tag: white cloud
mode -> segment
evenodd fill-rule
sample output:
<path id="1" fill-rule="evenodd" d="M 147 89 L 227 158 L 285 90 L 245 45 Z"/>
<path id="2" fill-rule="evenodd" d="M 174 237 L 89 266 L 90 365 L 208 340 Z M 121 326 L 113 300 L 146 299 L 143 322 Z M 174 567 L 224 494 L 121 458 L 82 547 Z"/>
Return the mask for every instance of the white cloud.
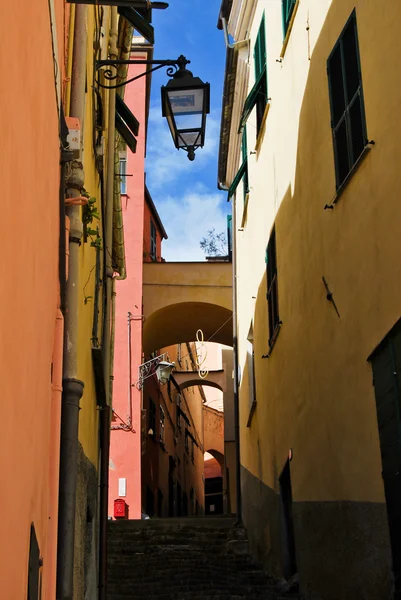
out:
<path id="1" fill-rule="evenodd" d="M 216 232 L 226 231 L 227 224 L 226 220 L 225 203 L 226 198 L 224 194 L 210 193 L 203 184 L 195 184 L 192 190 L 185 191 L 182 195 L 165 197 L 161 203 L 156 201 L 159 213 L 168 235 L 168 240 L 163 242 L 162 255 L 167 261 L 205 261 L 205 255 L 199 244 L 202 238 L 206 236 L 208 231 L 215 228 Z"/>
<path id="2" fill-rule="evenodd" d="M 216 160 L 218 148 L 220 122 L 217 117 L 212 114 L 207 116 L 207 121 L 204 147 L 197 150 L 194 162 L 189 161 L 184 150 L 176 151 L 167 123 L 160 117 L 160 107 L 152 107 L 149 116 L 149 129 L 152 133 L 148 137 L 146 166 L 148 186 L 153 193 L 158 189 L 179 179 L 184 179 L 188 180 L 207 167 L 208 163 Z"/>

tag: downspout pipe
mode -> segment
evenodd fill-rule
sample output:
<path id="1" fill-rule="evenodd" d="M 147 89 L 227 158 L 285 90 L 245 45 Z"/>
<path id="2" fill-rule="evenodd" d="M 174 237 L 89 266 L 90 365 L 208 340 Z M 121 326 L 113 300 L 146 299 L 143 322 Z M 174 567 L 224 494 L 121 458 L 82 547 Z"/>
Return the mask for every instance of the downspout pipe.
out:
<path id="1" fill-rule="evenodd" d="M 106 200 L 105 244 L 106 250 L 106 305 L 103 336 L 103 352 L 106 394 L 109 405 L 111 368 L 111 330 L 112 326 L 111 319 L 112 290 L 113 268 L 112 258 L 113 244 L 113 225 L 115 162 L 115 123 L 116 89 L 109 89 L 109 98 L 108 132 L 107 151 Z M 118 58 L 117 40 L 118 34 L 117 26 L 118 20 L 117 7 L 112 7 L 111 12 L 110 47 L 110 60 Z"/>
<path id="2" fill-rule="evenodd" d="M 222 17 L 221 20 L 223 28 L 225 43 L 227 49 L 232 49 L 239 45 L 243 45 L 248 43 L 248 40 L 242 40 L 235 42 L 230 43 L 229 41 L 227 23 L 226 19 Z"/>
<path id="3" fill-rule="evenodd" d="M 237 306 L 237 267 L 236 263 L 237 251 L 237 245 L 236 206 L 236 194 L 234 194 L 232 204 L 232 281 L 233 295 L 232 299 L 233 315 L 233 368 L 234 374 L 233 385 L 234 407 L 235 448 L 236 470 L 236 525 L 242 524 L 242 503 L 241 480 L 240 447 L 240 424 L 239 401 L 239 371 L 238 348 Z M 219 190 L 228 192 L 229 188 L 218 181 L 218 188 Z"/>
<path id="4" fill-rule="evenodd" d="M 107 536 L 108 514 L 109 451 L 110 441 L 112 383 L 112 348 L 114 329 L 114 288 L 112 254 L 113 236 L 114 191 L 115 171 L 115 121 L 116 89 L 109 89 L 109 98 L 107 156 L 106 179 L 105 242 L 106 263 L 105 267 L 106 283 L 106 299 L 104 311 L 102 342 L 104 375 L 106 394 L 106 407 L 102 408 L 100 415 L 100 445 L 101 449 L 100 470 L 99 551 L 99 600 L 106 600 L 107 594 Z M 110 34 L 109 59 L 118 59 L 117 41 L 118 37 L 118 7 L 111 7 Z"/>
<path id="5" fill-rule="evenodd" d="M 234 193 L 232 205 L 232 230 L 233 234 L 232 253 L 233 301 L 233 356 L 234 378 L 233 392 L 234 396 L 234 415 L 235 437 L 236 443 L 235 447 L 236 465 L 236 512 L 237 518 L 236 523 L 239 525 L 242 521 L 242 504 L 241 481 L 240 448 L 240 425 L 239 402 L 239 371 L 238 348 L 237 315 L 237 267 L 236 263 L 237 257 L 236 232 L 236 202 Z"/>
<path id="6" fill-rule="evenodd" d="M 66 305 L 64 338 L 61 423 L 60 446 L 59 512 L 58 525 L 57 583 L 56 600 L 73 600 L 73 594 L 76 494 L 78 467 L 78 433 L 80 402 L 83 393 L 84 383 L 77 378 L 78 372 L 78 328 L 79 248 L 83 229 L 79 206 L 69 205 L 66 210 L 70 223 L 68 278 L 65 293 L 65 301 Z M 75 17 L 71 92 L 70 115 L 79 119 L 82 133 L 83 127 L 85 104 L 86 57 L 87 43 L 86 18 L 87 5 L 76 5 Z M 73 161 L 68 164 L 66 178 L 66 197 L 71 198 L 80 196 L 84 183 L 84 175 L 82 163 L 78 161 Z"/>

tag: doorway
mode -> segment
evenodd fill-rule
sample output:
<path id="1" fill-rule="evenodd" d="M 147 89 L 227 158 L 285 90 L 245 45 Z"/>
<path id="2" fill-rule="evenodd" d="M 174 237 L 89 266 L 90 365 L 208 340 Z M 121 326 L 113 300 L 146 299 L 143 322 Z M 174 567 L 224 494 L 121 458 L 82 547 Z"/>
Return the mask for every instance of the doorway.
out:
<path id="1" fill-rule="evenodd" d="M 297 573 L 297 568 L 295 546 L 295 541 L 293 519 L 293 510 L 290 465 L 290 461 L 288 458 L 279 479 L 281 507 L 281 515 L 283 551 L 283 572 L 284 576 L 287 580 Z"/>
<path id="2" fill-rule="evenodd" d="M 382 472 L 390 537 L 394 578 L 394 600 L 401 600 L 401 539 L 400 535 L 401 527 L 401 403 L 400 399 L 401 383 L 401 326 L 399 322 L 390 332 L 375 351 L 370 358 L 372 366 L 381 454 L 382 464 Z"/>

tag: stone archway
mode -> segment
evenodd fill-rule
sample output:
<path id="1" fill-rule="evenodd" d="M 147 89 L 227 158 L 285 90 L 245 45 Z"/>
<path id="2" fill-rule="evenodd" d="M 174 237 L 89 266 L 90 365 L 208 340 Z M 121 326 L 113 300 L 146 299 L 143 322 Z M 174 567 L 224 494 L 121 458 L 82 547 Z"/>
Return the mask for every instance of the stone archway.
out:
<path id="1" fill-rule="evenodd" d="M 232 263 L 210 263 L 206 262 L 194 263 L 175 263 L 144 263 L 143 268 L 143 350 L 146 356 L 156 350 L 179 343 L 195 341 L 197 329 L 203 330 L 205 342 L 209 340 L 232 346 Z"/>

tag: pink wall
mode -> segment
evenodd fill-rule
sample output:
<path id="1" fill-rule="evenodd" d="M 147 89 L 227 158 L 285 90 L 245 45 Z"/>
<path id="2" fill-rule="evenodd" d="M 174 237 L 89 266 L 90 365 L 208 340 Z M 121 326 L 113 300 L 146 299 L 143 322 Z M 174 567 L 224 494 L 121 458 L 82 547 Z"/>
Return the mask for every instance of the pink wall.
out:
<path id="1" fill-rule="evenodd" d="M 0 442 L 0 469 L 3 480 L 0 497 L 0 567 L 1 597 L 16 600 L 26 599 L 30 527 L 34 523 L 43 562 L 43 600 L 53 600 L 55 596 L 54 584 L 55 548 L 54 530 L 57 520 L 57 499 L 53 493 L 58 480 L 58 445 L 54 446 L 59 430 L 60 408 L 60 393 L 52 394 L 52 362 L 63 339 L 55 335 L 58 298 L 59 168 L 58 116 L 56 103 L 49 9 L 47 0 L 33 2 L 16 1 L 0 3 L 0 21 L 3 25 L 0 59 L 0 72 L 11 75 L 3 77 L 0 83 L 0 116 L 1 148 L 0 161 L 2 204 L 0 225 L 1 247 L 0 280 L 1 284 L 0 305 L 0 356 L 1 406 L 4 418 Z M 63 2 L 56 2 L 58 22 L 62 24 Z M 59 34 L 59 44 L 63 43 L 63 30 Z M 5 51 L 18 46 L 18 52 Z"/>
<path id="2" fill-rule="evenodd" d="M 114 500 L 118 498 L 118 478 L 126 478 L 126 493 L 125 500 L 129 507 L 128 518 L 133 519 L 141 517 L 141 393 L 132 384 L 137 381 L 138 365 L 142 363 L 142 279 L 144 200 L 145 193 L 144 170 L 146 90 L 147 78 L 143 77 L 127 86 L 124 100 L 139 121 L 140 125 L 136 154 L 132 154 L 127 148 L 127 174 L 134 176 L 127 178 L 127 194 L 122 197 L 125 248 L 127 271 L 127 280 L 116 282 L 116 326 L 113 398 L 113 407 L 116 417 L 112 424 L 110 452 L 109 487 L 109 516 L 114 515 L 113 506 Z M 133 315 L 130 321 L 131 330 L 131 387 L 129 379 L 128 340 L 128 311 Z M 118 416 L 127 423 L 132 409 L 132 432 L 114 428 L 122 424 Z M 143 66 L 130 65 L 128 75 L 128 79 L 143 71 Z M 146 54 L 137 53 L 134 57 L 147 59 Z"/>

